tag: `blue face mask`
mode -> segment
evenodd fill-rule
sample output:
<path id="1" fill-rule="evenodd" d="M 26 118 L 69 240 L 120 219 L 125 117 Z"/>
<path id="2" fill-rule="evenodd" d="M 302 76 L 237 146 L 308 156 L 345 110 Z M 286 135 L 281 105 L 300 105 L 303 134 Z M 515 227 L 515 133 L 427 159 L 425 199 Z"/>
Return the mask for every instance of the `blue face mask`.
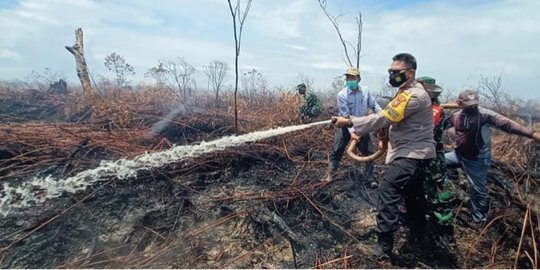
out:
<path id="1" fill-rule="evenodd" d="M 347 80 L 346 83 L 347 87 L 352 90 L 354 90 L 358 88 L 358 81 L 354 80 Z"/>

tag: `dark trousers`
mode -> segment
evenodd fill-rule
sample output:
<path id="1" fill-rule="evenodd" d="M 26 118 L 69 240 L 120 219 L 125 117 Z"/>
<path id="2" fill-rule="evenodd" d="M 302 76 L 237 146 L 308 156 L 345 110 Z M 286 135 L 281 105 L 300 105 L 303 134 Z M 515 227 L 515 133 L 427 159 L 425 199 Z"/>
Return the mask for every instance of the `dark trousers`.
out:
<path id="1" fill-rule="evenodd" d="M 420 235 L 424 233 L 426 222 L 425 216 L 427 209 L 427 204 L 423 184 L 425 177 L 425 167 L 429 166 L 431 159 L 424 160 L 408 158 L 397 158 L 389 164 L 389 167 L 382 181 L 379 186 L 379 195 L 376 232 L 383 235 L 392 236 L 396 229 L 396 225 L 399 217 L 398 208 L 399 203 L 404 195 L 407 211 L 407 219 L 412 234 Z"/>
<path id="2" fill-rule="evenodd" d="M 330 169 L 334 171 L 338 169 L 343 155 L 349 142 L 351 138 L 350 133 L 347 128 L 337 128 L 335 132 L 335 138 L 332 152 L 330 156 Z M 357 145 L 357 151 L 365 156 L 373 154 L 373 146 L 371 142 L 370 133 L 363 135 Z M 374 164 L 373 160 L 365 163 L 365 167 L 364 174 L 367 180 L 373 181 L 373 176 Z"/>

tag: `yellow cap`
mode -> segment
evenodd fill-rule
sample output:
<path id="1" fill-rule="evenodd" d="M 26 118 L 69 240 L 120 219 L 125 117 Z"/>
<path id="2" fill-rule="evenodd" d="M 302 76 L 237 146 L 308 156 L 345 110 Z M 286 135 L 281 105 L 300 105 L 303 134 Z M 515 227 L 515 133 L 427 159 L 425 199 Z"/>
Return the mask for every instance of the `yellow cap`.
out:
<path id="1" fill-rule="evenodd" d="M 351 67 L 345 72 L 344 76 L 345 75 L 360 76 L 360 72 L 358 68 L 352 67 Z"/>

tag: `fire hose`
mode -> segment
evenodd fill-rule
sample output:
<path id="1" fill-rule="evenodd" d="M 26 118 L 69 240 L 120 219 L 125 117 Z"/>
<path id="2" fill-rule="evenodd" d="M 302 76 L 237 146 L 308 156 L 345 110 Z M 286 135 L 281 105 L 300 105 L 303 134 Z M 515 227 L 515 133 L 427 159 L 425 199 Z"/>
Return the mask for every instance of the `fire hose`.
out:
<path id="1" fill-rule="evenodd" d="M 360 137 L 354 134 L 351 134 L 351 140 L 347 148 L 347 154 L 352 158 L 357 161 L 362 162 L 366 162 L 374 160 L 380 157 L 386 152 L 388 143 L 388 129 L 385 128 L 378 131 L 377 133 L 377 137 L 379 141 L 378 145 L 378 149 L 372 154 L 367 156 L 361 156 L 356 153 L 355 149 L 357 149 L 357 145 Z"/>
<path id="2" fill-rule="evenodd" d="M 367 156 L 363 156 L 356 154 L 357 145 L 360 138 L 357 134 L 351 134 L 351 139 L 346 151 L 349 156 L 353 159 L 360 162 L 366 162 L 374 160 L 380 157 L 386 152 L 388 144 L 388 128 L 384 128 L 377 132 L 377 138 L 379 141 L 378 145 L 378 149 L 372 154 Z M 447 103 L 439 105 L 445 109 L 458 109 L 461 107 L 456 103 Z"/>

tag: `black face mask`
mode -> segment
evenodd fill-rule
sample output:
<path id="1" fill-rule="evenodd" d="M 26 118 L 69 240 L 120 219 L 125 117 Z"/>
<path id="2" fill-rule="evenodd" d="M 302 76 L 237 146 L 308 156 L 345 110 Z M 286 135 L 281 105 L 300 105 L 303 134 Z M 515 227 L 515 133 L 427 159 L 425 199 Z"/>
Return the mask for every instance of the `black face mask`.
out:
<path id="1" fill-rule="evenodd" d="M 464 107 L 463 112 L 468 115 L 473 115 L 478 113 L 479 111 L 480 110 L 476 107 L 471 107 L 473 108 L 465 108 Z"/>
<path id="2" fill-rule="evenodd" d="M 393 87 L 398 87 L 404 84 L 408 79 L 404 72 L 403 73 L 395 74 L 389 74 L 389 84 Z"/>

